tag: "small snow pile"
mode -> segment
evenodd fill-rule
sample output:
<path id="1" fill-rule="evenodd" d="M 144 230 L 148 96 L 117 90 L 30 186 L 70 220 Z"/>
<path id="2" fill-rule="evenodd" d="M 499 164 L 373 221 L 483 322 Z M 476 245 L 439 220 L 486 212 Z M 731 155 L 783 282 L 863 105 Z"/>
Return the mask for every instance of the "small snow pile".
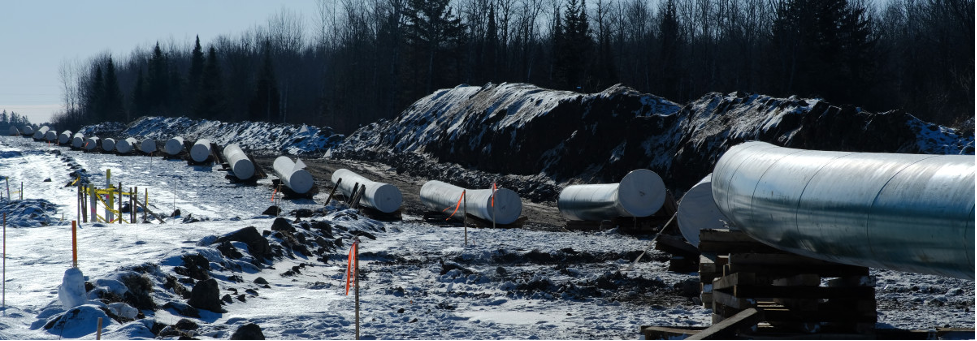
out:
<path id="1" fill-rule="evenodd" d="M 58 221 L 52 218 L 50 215 L 57 213 L 57 206 L 49 201 L 44 199 L 32 199 L 16 200 L 10 201 L 5 199 L 0 202 L 0 212 L 5 218 L 5 222 L 7 226 L 16 227 L 35 227 L 51 225 Z"/>
<path id="2" fill-rule="evenodd" d="M 65 310 L 68 310 L 81 305 L 87 302 L 87 293 L 85 289 L 85 279 L 83 274 L 80 269 L 72 267 L 65 271 L 62 283 L 58 289 L 58 296 L 61 303 Z"/>

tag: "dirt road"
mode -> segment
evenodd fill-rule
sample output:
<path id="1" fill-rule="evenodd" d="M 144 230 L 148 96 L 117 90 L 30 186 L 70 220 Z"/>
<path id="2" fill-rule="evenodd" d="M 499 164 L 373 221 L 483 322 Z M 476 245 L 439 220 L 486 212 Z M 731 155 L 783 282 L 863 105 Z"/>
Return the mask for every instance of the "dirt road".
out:
<path id="1" fill-rule="evenodd" d="M 404 201 L 401 208 L 402 213 L 414 216 L 421 216 L 431 210 L 422 203 L 419 196 L 420 189 L 429 179 L 412 176 L 405 174 L 398 174 L 394 168 L 384 164 L 373 162 L 350 160 L 339 160 L 319 158 L 302 160 L 307 166 L 307 170 L 312 174 L 321 193 L 328 193 L 332 188 L 333 184 L 331 180 L 332 173 L 339 169 L 346 168 L 374 181 L 389 183 L 399 188 L 403 196 Z M 554 202 L 537 203 L 522 199 L 522 216 L 527 218 L 522 228 L 537 230 L 558 231 L 564 230 L 565 220 L 559 212 Z M 274 157 L 258 157 L 255 161 L 271 175 Z M 445 179 L 433 179 L 435 180 L 448 181 Z"/>

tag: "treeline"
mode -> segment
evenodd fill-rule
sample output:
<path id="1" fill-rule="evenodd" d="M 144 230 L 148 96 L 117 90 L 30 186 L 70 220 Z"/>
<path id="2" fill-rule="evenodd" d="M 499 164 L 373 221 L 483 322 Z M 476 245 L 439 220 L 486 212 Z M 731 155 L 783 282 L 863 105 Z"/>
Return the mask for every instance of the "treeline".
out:
<path id="1" fill-rule="evenodd" d="M 781 96 L 821 97 L 835 104 L 851 104 L 875 111 L 903 109 L 924 119 L 945 124 L 958 123 L 974 114 L 974 0 L 590 0 L 320 0 L 317 13 L 281 12 L 237 37 L 218 36 L 205 47 L 198 42 L 158 44 L 151 48 L 137 48 L 125 59 L 115 60 L 107 53 L 84 63 L 64 63 L 60 71 L 67 110 L 54 118 L 55 124 L 75 125 L 103 121 L 127 121 L 143 115 L 185 116 L 226 121 L 251 120 L 328 125 L 345 134 L 377 119 L 392 117 L 415 100 L 439 88 L 491 82 L 526 82 L 557 89 L 591 92 L 619 83 L 684 103 L 708 92 L 746 91 Z"/>
<path id="2" fill-rule="evenodd" d="M 10 126 L 13 126 L 22 131 L 25 126 L 36 127 L 36 125 L 32 124 L 26 116 L 17 114 L 17 113 L 12 111 L 8 113 L 5 109 L 0 112 L 0 134 L 7 135 L 10 130 Z"/>

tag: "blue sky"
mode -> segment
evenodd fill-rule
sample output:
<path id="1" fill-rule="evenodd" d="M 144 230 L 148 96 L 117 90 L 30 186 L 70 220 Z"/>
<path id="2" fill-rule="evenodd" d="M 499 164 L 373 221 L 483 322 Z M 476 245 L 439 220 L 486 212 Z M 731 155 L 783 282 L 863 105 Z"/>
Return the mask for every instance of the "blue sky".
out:
<path id="1" fill-rule="evenodd" d="M 111 52 L 114 58 L 125 59 L 135 47 L 153 46 L 157 41 L 165 42 L 172 41 L 178 44 L 191 43 L 196 35 L 200 36 L 201 44 L 205 46 L 219 35 L 235 36 L 256 25 L 266 25 L 270 17 L 281 12 L 283 8 L 302 15 L 309 37 L 316 21 L 316 0 L 223 0 L 191 1 L 187 0 L 145 1 L 99 0 L 93 1 L 43 0 L 13 1 L 0 1 L 0 110 L 14 111 L 27 116 L 34 124 L 48 121 L 52 114 L 60 110 L 63 102 L 63 92 L 58 70 L 63 61 L 83 62 L 103 52 Z"/>

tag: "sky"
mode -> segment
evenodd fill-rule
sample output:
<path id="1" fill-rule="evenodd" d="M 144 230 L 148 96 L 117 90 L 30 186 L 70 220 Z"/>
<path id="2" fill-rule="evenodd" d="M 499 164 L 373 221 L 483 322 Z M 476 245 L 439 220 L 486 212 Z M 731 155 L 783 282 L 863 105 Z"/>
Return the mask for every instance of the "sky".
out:
<path id="1" fill-rule="evenodd" d="M 266 25 L 268 18 L 285 10 L 301 14 L 307 29 L 311 30 L 315 20 L 317 0 L 278 0 L 138 1 L 104 0 L 91 1 L 42 0 L 38 1 L 0 1 L 0 100 L 0 110 L 12 111 L 27 116 L 32 123 L 46 122 L 63 107 L 63 88 L 58 68 L 65 62 L 82 63 L 95 56 L 109 51 L 115 59 L 125 59 L 136 47 L 151 47 L 157 42 L 191 43 L 198 34 L 204 47 L 219 35 L 235 37 L 255 25 Z"/>

